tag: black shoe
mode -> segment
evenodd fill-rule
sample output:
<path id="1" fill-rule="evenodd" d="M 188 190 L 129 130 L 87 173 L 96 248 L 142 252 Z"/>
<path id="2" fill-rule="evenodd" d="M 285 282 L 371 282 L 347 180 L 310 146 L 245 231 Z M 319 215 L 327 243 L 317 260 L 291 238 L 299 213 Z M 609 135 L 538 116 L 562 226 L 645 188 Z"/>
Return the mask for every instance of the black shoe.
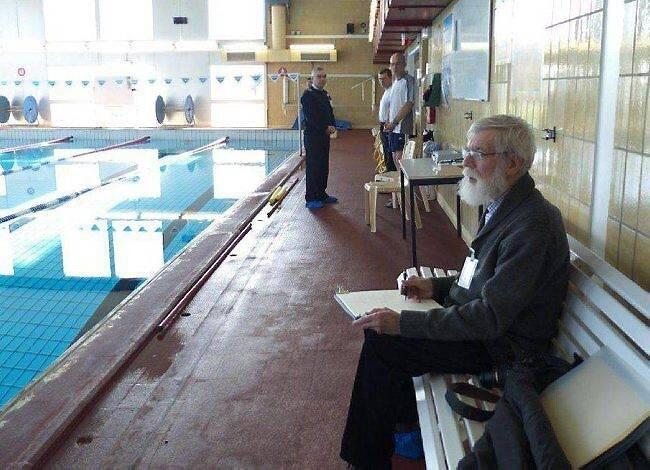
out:
<path id="1" fill-rule="evenodd" d="M 387 208 L 394 208 L 393 205 L 392 201 L 390 200 L 383 205 Z"/>

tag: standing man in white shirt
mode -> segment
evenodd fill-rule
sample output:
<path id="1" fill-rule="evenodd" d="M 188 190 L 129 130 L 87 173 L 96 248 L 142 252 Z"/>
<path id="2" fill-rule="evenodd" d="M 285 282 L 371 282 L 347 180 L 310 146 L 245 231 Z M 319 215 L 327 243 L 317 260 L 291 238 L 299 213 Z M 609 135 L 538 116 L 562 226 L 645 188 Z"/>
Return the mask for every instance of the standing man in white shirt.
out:
<path id="1" fill-rule="evenodd" d="M 389 133 L 389 141 L 390 149 L 393 153 L 393 157 L 396 168 L 399 161 L 402 157 L 402 151 L 404 147 L 406 138 L 414 133 L 414 107 L 416 92 L 415 78 L 406 72 L 406 60 L 404 54 L 400 53 L 394 53 L 390 59 L 390 66 L 393 76 L 393 83 L 390 94 L 389 115 L 389 122 L 385 123 L 384 130 Z"/>
<path id="2" fill-rule="evenodd" d="M 396 171 L 396 168 L 394 164 L 388 140 L 388 134 L 384 129 L 384 127 L 390 118 L 389 114 L 390 94 L 392 87 L 392 73 L 389 68 L 385 68 L 379 72 L 378 79 L 384 91 L 380 101 L 378 118 L 380 123 L 380 136 L 382 143 L 384 154 L 384 161 L 387 171 Z"/>

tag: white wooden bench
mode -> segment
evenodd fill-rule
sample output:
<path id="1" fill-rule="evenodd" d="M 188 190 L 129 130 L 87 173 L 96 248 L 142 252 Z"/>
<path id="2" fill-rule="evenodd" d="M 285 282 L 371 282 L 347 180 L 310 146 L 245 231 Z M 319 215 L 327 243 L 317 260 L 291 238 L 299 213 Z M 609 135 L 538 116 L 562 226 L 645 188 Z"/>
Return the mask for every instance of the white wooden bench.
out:
<path id="1" fill-rule="evenodd" d="M 555 353 L 571 362 L 574 351 L 585 358 L 605 345 L 627 362 L 644 377 L 650 377 L 650 334 L 648 325 L 650 321 L 650 294 L 621 274 L 570 236 L 571 264 L 570 285 L 560 322 L 558 335 L 554 341 Z M 427 469 L 455 469 L 458 463 L 483 433 L 485 425 L 456 416 L 444 398 L 448 383 L 460 377 L 428 374 L 413 378 Z M 646 435 L 640 443 L 645 456 L 650 456 L 650 436 Z M 433 275 L 437 277 L 443 273 L 434 268 Z"/>

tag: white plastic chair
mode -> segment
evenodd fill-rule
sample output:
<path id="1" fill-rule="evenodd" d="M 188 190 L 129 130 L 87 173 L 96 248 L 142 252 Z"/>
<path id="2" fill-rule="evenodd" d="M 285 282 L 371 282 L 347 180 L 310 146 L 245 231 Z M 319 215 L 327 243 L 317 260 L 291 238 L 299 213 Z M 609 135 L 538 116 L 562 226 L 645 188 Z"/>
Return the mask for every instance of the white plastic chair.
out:
<path id="1" fill-rule="evenodd" d="M 374 181 L 366 183 L 363 190 L 365 220 L 367 225 L 369 225 L 372 233 L 376 233 L 376 218 L 377 194 L 382 193 L 386 193 L 391 194 L 393 205 L 395 207 L 402 204 L 399 176 L 399 172 L 395 171 L 375 175 Z M 405 146 L 403 154 L 403 158 L 413 158 L 415 143 L 414 141 L 408 141 Z M 416 201 L 414 209 L 416 225 L 417 228 L 422 228 L 422 224 L 418 206 Z M 406 206 L 405 211 L 407 221 L 409 218 L 410 208 Z M 425 201 L 425 207 L 429 212 L 428 202 L 422 194 Z M 409 182 L 406 182 L 407 187 Z"/>

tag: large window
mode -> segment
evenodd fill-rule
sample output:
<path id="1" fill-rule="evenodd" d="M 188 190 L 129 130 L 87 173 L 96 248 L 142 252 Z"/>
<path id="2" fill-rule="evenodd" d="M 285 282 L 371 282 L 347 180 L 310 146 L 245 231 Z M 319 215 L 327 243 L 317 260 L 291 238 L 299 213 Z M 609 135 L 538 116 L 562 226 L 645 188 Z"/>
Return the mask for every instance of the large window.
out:
<path id="1" fill-rule="evenodd" d="M 152 0 L 99 0 L 100 39 L 105 40 L 149 40 L 153 39 L 153 21 Z"/>
<path id="2" fill-rule="evenodd" d="M 49 88 L 51 123 L 55 126 L 64 126 L 81 127 L 97 125 L 96 118 L 93 86 L 66 86 L 65 81 L 79 84 L 82 79 L 94 84 L 95 74 L 95 67 L 91 65 L 75 66 L 58 66 L 52 65 L 47 68 L 48 78 L 56 85 Z"/>
<path id="3" fill-rule="evenodd" d="M 265 65 L 213 65 L 211 69 L 211 124 L 216 127 L 266 127 L 265 97 Z"/>
<path id="4" fill-rule="evenodd" d="M 96 21 L 95 0 L 67 0 L 64 2 L 60 0 L 43 0 L 43 6 L 45 29 L 45 36 L 47 41 L 88 41 L 96 39 Z"/>
<path id="5" fill-rule="evenodd" d="M 211 39 L 222 40 L 251 41 L 265 39 L 265 0 L 238 0 L 234 3 L 233 0 L 209 0 L 209 34 Z"/>

